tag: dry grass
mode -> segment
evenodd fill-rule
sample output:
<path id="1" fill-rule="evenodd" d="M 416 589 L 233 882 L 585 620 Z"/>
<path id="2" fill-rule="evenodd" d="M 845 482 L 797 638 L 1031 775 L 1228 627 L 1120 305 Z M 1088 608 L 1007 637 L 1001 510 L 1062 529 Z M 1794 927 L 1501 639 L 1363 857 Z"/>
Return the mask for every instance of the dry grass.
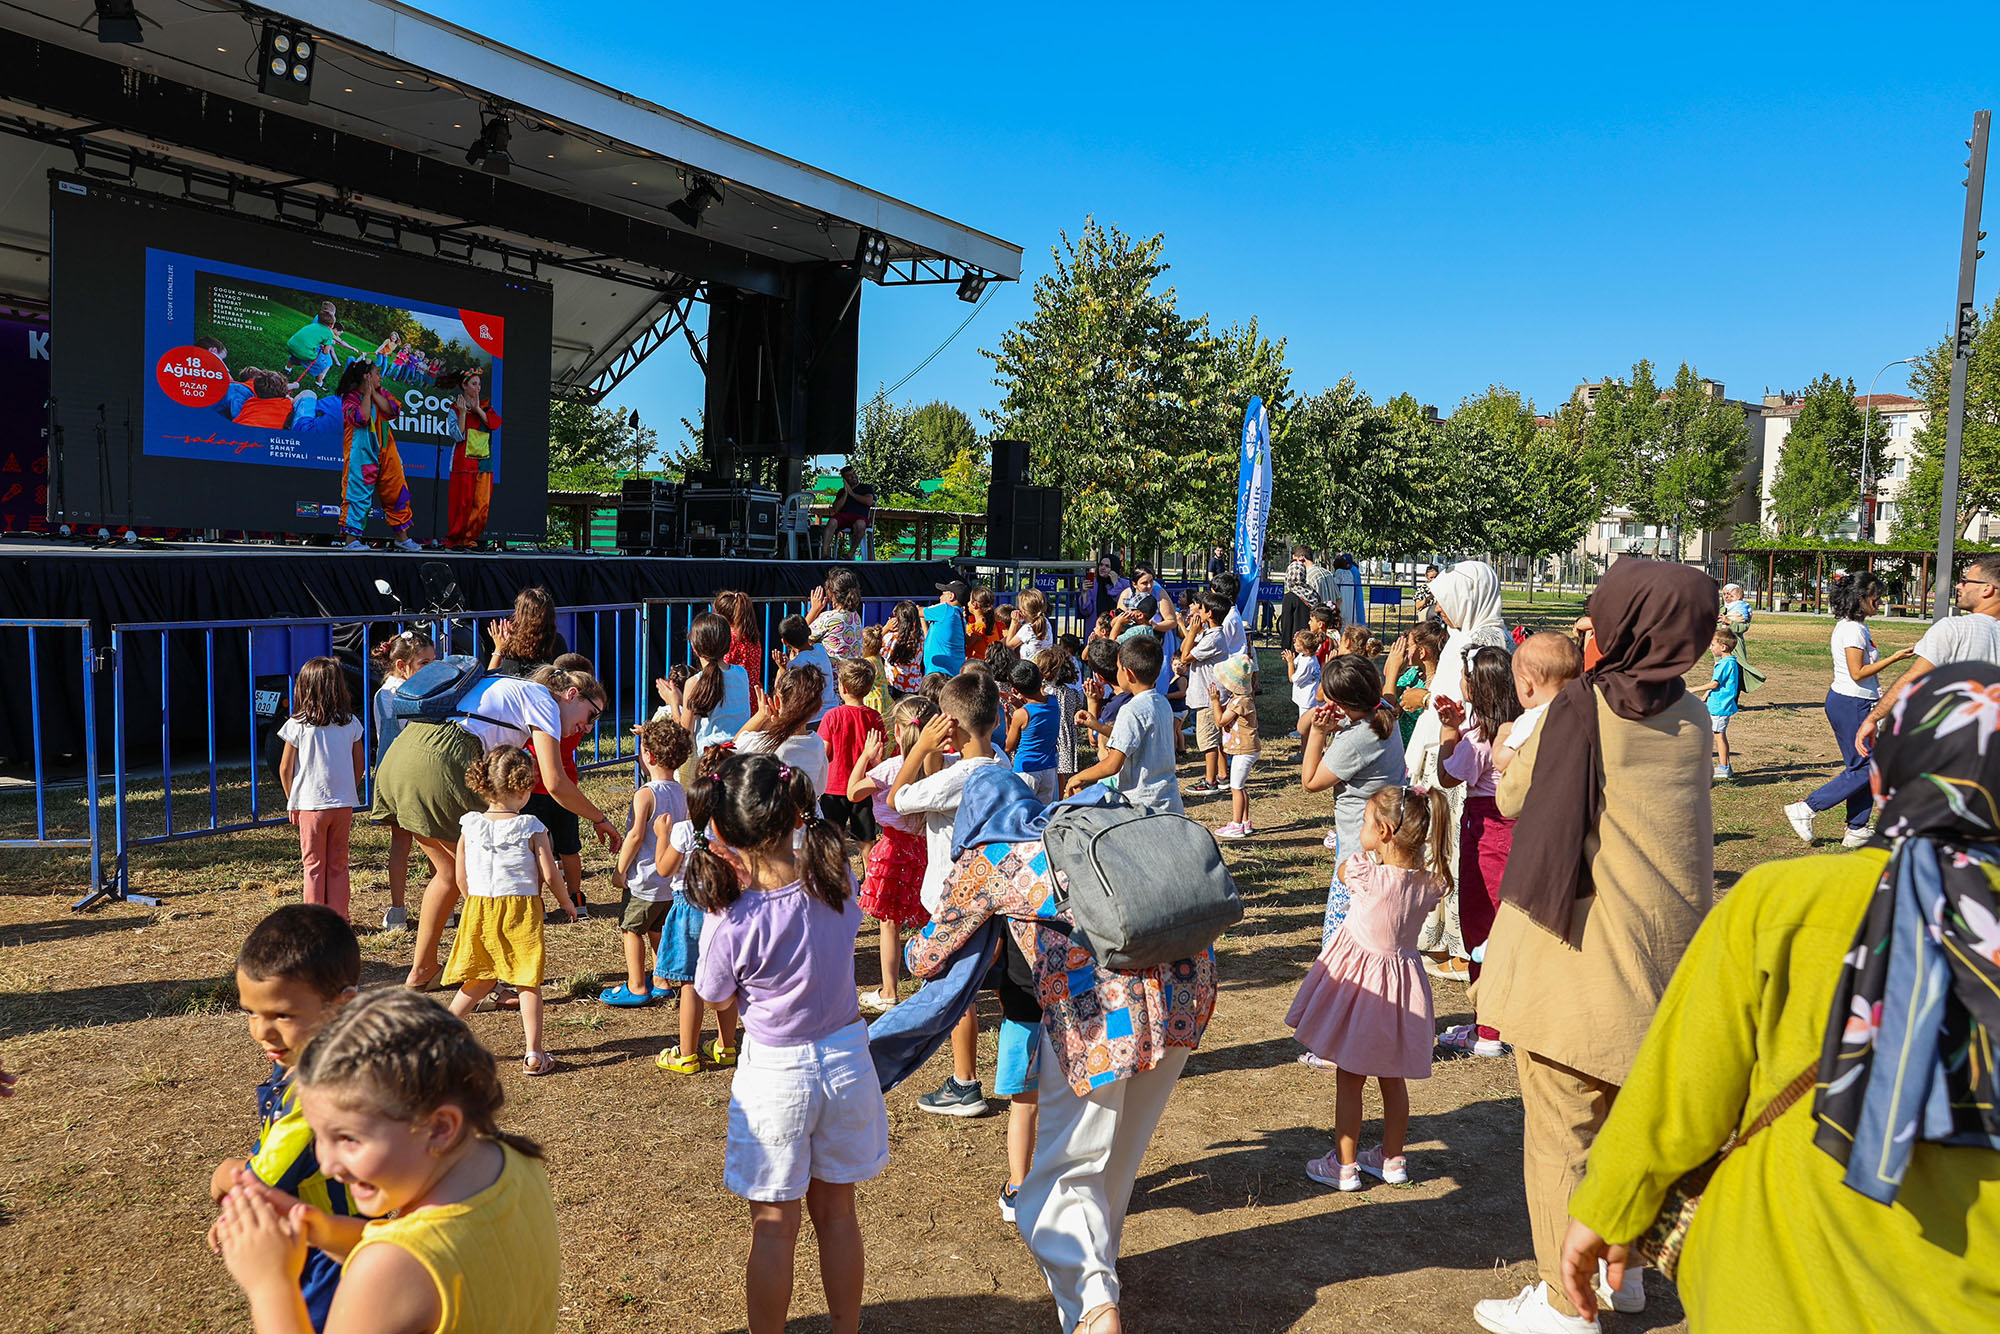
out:
<path id="1" fill-rule="evenodd" d="M 164 897 L 161 910 L 114 904 L 85 917 L 65 911 L 84 878 L 80 856 L 10 854 L 0 865 L 0 1060 L 22 1076 L 18 1096 L 0 1105 L 0 1304 L 10 1331 L 239 1329 L 245 1308 L 201 1238 L 212 1216 L 204 1185 L 217 1158 L 248 1149 L 261 1062 L 233 1013 L 233 951 L 257 918 L 298 891 L 296 846 L 287 827 L 151 849 L 134 858 L 134 887 Z M 1303 1178 L 1302 1163 L 1326 1149 L 1332 1086 L 1298 1065 L 1282 1016 L 1316 946 L 1328 868 L 1320 840 L 1331 809 L 1296 792 L 1294 743 L 1274 741 L 1252 785 L 1259 836 L 1228 850 L 1251 911 L 1220 947 L 1224 986 L 1215 1021 L 1175 1095 L 1138 1183 L 1121 1266 L 1135 1330 L 1463 1330 L 1475 1299 L 1514 1292 L 1533 1270 L 1518 1169 L 1520 1112 L 1511 1062 L 1457 1061 L 1413 1087 L 1412 1186 L 1338 1197 Z M 565 1249 L 563 1330 L 739 1330 L 746 1211 L 720 1184 L 727 1076 L 672 1077 L 651 1064 L 677 1024 L 671 1007 L 611 1012 L 588 998 L 621 964 L 614 922 L 550 928 L 550 1044 L 565 1068 L 553 1079 L 522 1078 L 517 1019 L 479 1014 L 474 1027 L 502 1058 L 511 1100 L 504 1120 L 548 1145 Z M 1004 1174 L 1004 1116 L 968 1122 L 919 1115 L 914 1100 L 947 1071 L 942 1058 L 889 1097 L 893 1163 L 860 1197 L 870 1251 L 869 1330 L 1052 1330 L 1053 1307 L 1018 1237 L 1000 1223 L 992 1200 Z M 1825 690 L 1826 620 L 1763 618 L 1751 653 L 1775 672 L 1735 727 L 1739 779 L 1716 795 L 1719 888 L 1758 861 L 1798 850 L 1776 809 L 1830 773 L 1835 748 L 1817 708 Z M 373 922 L 386 904 L 386 837 L 356 826 L 356 920 Z M 404 932 L 364 936 L 365 985 L 400 980 L 413 938 Z M 1653 1280 L 1649 1313 L 1616 1320 L 1615 1330 L 1680 1328 L 1672 1285 Z M 810 1245 L 802 1247 L 795 1329 L 825 1327 Z M 1469 1018 L 1461 987 L 1439 985 L 1439 1022 Z M 856 942 L 861 981 L 876 979 L 873 929 Z M 1877 625 L 1885 650 L 1915 641 L 1918 626 Z M 610 897 L 601 855 L 586 858 L 592 899 Z M 620 805 L 622 781 L 596 778 L 593 796 Z M 1192 806 L 1211 825 L 1227 820 L 1226 799 Z M 1266 687 L 1267 723 L 1286 711 L 1282 691 Z M 1543 600 L 1536 613 L 1557 620 L 1575 609 Z"/>

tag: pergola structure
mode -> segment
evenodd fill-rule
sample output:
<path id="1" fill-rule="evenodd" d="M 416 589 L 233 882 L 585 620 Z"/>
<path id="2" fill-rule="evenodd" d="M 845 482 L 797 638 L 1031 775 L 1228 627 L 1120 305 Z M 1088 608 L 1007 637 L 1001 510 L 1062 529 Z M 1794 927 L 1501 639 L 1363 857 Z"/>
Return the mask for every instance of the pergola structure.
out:
<path id="1" fill-rule="evenodd" d="M 1757 571 L 1761 560 L 1763 579 L 1752 600 L 1764 610 L 1772 610 L 1776 580 L 1776 563 L 1779 559 L 1812 558 L 1814 570 L 1807 593 L 1814 611 L 1825 611 L 1826 575 L 1830 559 L 1844 570 L 1872 571 L 1877 561 L 1917 562 L 1919 572 L 1916 587 L 1916 602 L 1905 610 L 1920 616 L 1930 615 L 1930 568 L 1936 552 L 1929 550 L 1906 550 L 1833 546 L 1817 548 L 1732 548 L 1719 553 L 1724 584 L 1731 581 L 1731 562 L 1747 562 L 1752 571 Z"/>

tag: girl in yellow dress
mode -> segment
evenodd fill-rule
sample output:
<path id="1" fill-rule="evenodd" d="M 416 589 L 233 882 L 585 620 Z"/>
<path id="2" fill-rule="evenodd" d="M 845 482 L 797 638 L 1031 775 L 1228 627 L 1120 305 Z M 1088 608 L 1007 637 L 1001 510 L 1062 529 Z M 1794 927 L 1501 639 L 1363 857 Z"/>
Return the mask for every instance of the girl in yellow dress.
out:
<path id="1" fill-rule="evenodd" d="M 235 1188 L 223 1201 L 215 1243 L 247 1298 L 257 1334 L 308 1334 L 312 1327 L 297 1281 L 308 1245 L 345 1261 L 324 1334 L 546 1334 L 556 1328 L 560 1256 L 552 1193 L 539 1145 L 499 1131 L 494 1120 L 504 1098 L 494 1061 L 460 1020 L 418 993 L 391 987 L 350 1001 L 307 1047 L 294 1073 L 301 1110 L 313 1131 L 321 1171 L 344 1186 L 364 1218 L 337 1218 L 255 1182 Z"/>

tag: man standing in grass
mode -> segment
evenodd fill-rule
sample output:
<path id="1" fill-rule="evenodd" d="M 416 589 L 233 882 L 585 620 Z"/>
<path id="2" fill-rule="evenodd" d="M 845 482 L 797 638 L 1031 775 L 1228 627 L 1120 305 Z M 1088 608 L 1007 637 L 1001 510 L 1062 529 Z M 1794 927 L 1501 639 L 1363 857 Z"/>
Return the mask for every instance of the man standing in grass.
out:
<path id="1" fill-rule="evenodd" d="M 1957 609 L 1967 614 L 1946 617 L 1935 622 L 1914 647 L 1912 665 L 1896 688 L 1885 690 L 1858 730 L 1855 745 L 1864 754 L 1871 750 L 1881 721 L 1895 706 L 1902 682 L 1915 681 L 1943 663 L 1977 661 L 2000 665 L 2000 553 L 1979 555 L 1970 561 L 1955 586 Z"/>

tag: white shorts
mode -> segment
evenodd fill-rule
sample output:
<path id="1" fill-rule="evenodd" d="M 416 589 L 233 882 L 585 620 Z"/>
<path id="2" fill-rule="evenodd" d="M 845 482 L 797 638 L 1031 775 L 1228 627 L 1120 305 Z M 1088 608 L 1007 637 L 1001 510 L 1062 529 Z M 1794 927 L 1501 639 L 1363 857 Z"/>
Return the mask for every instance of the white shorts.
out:
<path id="1" fill-rule="evenodd" d="M 1018 775 L 1030 789 L 1038 801 L 1045 805 L 1054 803 L 1060 799 L 1061 793 L 1057 779 L 1058 775 L 1055 769 L 1022 772 Z"/>
<path id="2" fill-rule="evenodd" d="M 887 1112 L 869 1049 L 866 1024 L 859 1020 L 821 1041 L 793 1046 L 762 1046 L 744 1034 L 731 1090 L 725 1158 L 725 1187 L 733 1193 L 757 1203 L 801 1200 L 812 1180 L 849 1185 L 874 1178 L 886 1168 L 889 1156 Z"/>
<path id="3" fill-rule="evenodd" d="M 1711 715 L 1711 721 L 1712 733 L 1718 735 L 1726 733 L 1734 714 L 1726 715 Z"/>
<path id="4" fill-rule="evenodd" d="M 1232 790 L 1242 790 L 1246 788 L 1248 777 L 1258 756 L 1251 754 L 1228 756 L 1229 766 L 1229 782 Z"/>

